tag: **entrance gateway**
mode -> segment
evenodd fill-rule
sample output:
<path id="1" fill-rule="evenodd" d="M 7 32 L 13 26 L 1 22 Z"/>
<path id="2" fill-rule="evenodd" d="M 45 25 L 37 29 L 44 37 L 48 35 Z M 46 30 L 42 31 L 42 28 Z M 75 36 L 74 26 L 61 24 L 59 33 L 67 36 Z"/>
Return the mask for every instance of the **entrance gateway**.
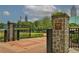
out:
<path id="1" fill-rule="evenodd" d="M 69 48 L 77 48 L 75 49 L 79 48 L 79 27 L 69 27 L 69 16 L 67 16 L 67 14 L 62 13 L 58 13 L 52 16 L 52 25 L 53 25 L 52 29 L 48 29 L 47 32 L 47 52 L 52 52 L 59 53 L 63 53 L 61 52 L 65 53 L 69 52 Z"/>
<path id="2" fill-rule="evenodd" d="M 29 33 L 28 36 L 31 37 L 31 28 L 32 27 L 28 26 L 23 25 L 25 26 L 22 25 L 18 25 L 12 22 L 8 21 L 7 25 L 8 25 L 6 30 L 5 28 L 4 35 L 4 42 L 11 41 L 19 40 L 20 38 L 20 33 L 23 32 Z M 25 29 L 19 30 L 21 28 L 30 28 L 27 30 Z M 20 26 L 21 26 L 21 27 L 20 28 Z M 27 37 L 27 36 L 26 35 L 26 37 Z"/>
<path id="3" fill-rule="evenodd" d="M 58 13 L 52 15 L 52 24 L 53 26 L 52 26 L 52 30 L 47 31 L 47 52 L 53 52 L 53 53 L 67 53 L 69 49 L 69 28 L 68 25 L 69 25 L 69 16 L 67 14 L 59 12 Z M 51 32 L 49 33 L 49 31 Z M 50 34 L 50 33 L 52 33 Z"/>
<path id="4" fill-rule="evenodd" d="M 15 24 L 9 21 L 8 22 L 7 26 L 8 25 L 7 29 L 5 29 L 4 34 L 4 42 L 10 41 L 14 41 L 15 39 Z"/>

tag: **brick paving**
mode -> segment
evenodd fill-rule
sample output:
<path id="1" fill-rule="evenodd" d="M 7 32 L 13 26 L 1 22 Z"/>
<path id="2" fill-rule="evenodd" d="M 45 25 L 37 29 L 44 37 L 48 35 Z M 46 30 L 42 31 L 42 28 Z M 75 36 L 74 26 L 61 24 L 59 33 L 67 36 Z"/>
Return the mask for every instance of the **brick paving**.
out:
<path id="1" fill-rule="evenodd" d="M 32 38 L 22 39 L 18 41 L 5 42 L 4 44 L 4 42 L 0 42 L 0 53 L 45 53 L 46 51 L 46 37 L 43 37 L 39 38 Z"/>
<path id="2" fill-rule="evenodd" d="M 0 42 L 0 53 L 46 53 L 46 37 L 43 37 L 39 38 L 31 38 L 25 39 L 21 39 L 18 41 L 5 42 L 4 44 L 4 42 Z M 71 48 L 69 49 L 69 53 L 79 53 L 79 49 Z"/>

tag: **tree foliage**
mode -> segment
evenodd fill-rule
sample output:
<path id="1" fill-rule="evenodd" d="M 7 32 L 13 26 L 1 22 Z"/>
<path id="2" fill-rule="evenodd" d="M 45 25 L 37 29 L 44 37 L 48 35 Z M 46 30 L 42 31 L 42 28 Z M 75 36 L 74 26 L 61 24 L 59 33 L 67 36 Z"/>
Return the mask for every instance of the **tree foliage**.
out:
<path id="1" fill-rule="evenodd" d="M 19 26 L 16 27 L 20 26 L 22 29 L 22 27 L 26 27 L 30 28 L 33 32 L 41 32 L 39 31 L 45 32 L 47 28 L 48 29 L 52 27 L 50 17 L 45 17 L 43 18 L 33 22 L 28 21 L 26 22 L 22 22 L 20 21 L 15 24 Z M 5 24 L 4 23 L 0 23 L 0 28 L 4 28 Z"/>
<path id="2" fill-rule="evenodd" d="M 3 29 L 4 27 L 4 23 L 0 23 L 0 29 Z"/>
<path id="3" fill-rule="evenodd" d="M 51 26 L 51 21 L 49 17 L 45 17 L 41 19 L 34 22 L 35 28 L 36 29 L 44 31 L 47 29 L 51 28 L 52 24 Z"/>
<path id="4" fill-rule="evenodd" d="M 69 27 L 77 27 L 79 26 L 75 23 L 71 23 L 70 22 Z"/>

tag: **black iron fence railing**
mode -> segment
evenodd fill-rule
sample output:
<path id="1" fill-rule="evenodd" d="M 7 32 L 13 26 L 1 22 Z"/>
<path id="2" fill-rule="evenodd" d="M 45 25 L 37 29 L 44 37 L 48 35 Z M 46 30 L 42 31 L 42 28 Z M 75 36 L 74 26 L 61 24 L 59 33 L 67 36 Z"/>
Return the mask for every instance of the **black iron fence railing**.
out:
<path id="1" fill-rule="evenodd" d="M 69 47 L 72 48 L 79 48 L 79 28 L 69 28 Z"/>

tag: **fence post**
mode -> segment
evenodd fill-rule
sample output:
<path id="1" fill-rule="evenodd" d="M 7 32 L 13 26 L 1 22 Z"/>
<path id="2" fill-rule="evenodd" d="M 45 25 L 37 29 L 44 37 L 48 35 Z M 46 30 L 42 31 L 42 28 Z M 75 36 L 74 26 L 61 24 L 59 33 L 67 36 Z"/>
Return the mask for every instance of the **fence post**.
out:
<path id="1" fill-rule="evenodd" d="M 52 49 L 52 29 L 47 29 L 47 53 L 52 53 L 53 52 Z"/>
<path id="2" fill-rule="evenodd" d="M 71 39 L 70 34 L 70 27 L 69 29 L 69 48 L 71 48 L 71 44 L 70 37 Z"/>
<path id="3" fill-rule="evenodd" d="M 15 24 L 13 22 L 13 41 L 15 41 L 15 30 L 14 27 L 15 29 Z"/>
<path id="4" fill-rule="evenodd" d="M 7 30 L 4 30 L 4 42 L 6 42 L 8 38 L 7 37 Z"/>
<path id="5" fill-rule="evenodd" d="M 17 30 L 17 40 L 19 40 L 19 30 Z"/>
<path id="6" fill-rule="evenodd" d="M 78 49 L 79 47 L 79 27 L 78 29 Z"/>
<path id="7" fill-rule="evenodd" d="M 31 38 L 31 27 L 29 30 L 29 38 Z"/>

